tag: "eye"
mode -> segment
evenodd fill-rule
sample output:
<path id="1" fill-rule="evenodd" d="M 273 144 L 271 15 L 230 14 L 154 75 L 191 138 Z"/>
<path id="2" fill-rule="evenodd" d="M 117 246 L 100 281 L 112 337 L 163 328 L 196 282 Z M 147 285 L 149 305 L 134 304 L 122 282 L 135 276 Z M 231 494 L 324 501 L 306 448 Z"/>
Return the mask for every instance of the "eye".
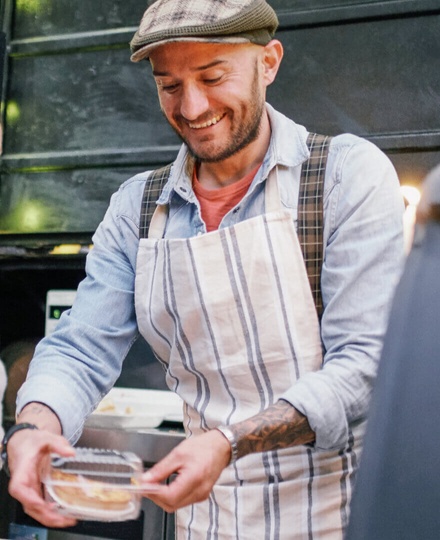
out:
<path id="1" fill-rule="evenodd" d="M 177 90 L 178 86 L 177 84 L 172 84 L 174 85 L 166 85 L 162 86 L 162 90 L 165 92 L 170 93 L 172 93 Z"/>
<path id="2" fill-rule="evenodd" d="M 204 83 L 210 85 L 214 85 L 218 83 L 222 80 L 222 75 L 218 76 L 212 77 L 205 77 L 204 79 Z"/>
<path id="3" fill-rule="evenodd" d="M 161 81 L 157 81 L 157 83 L 158 89 L 162 92 L 171 93 L 175 92 L 178 88 L 178 83 L 171 83 L 173 82 L 166 83 Z"/>

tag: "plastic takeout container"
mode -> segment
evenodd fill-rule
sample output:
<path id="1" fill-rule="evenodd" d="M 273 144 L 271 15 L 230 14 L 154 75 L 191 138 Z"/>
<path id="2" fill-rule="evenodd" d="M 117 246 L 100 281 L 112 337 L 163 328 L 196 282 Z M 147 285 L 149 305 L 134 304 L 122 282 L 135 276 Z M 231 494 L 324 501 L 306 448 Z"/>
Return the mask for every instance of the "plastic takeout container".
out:
<path id="1" fill-rule="evenodd" d="M 158 427 L 164 421 L 183 423 L 183 403 L 181 398 L 172 391 L 120 388 L 114 387 L 102 400 L 95 411 L 87 420 L 86 426 L 94 428 L 121 429 L 146 429 Z"/>
<path id="2" fill-rule="evenodd" d="M 68 458 L 52 454 L 50 463 L 45 472 L 43 479 L 46 500 L 57 503 L 59 513 L 81 520 L 112 521 L 120 521 L 135 519 L 139 516 L 141 504 L 141 492 L 153 491 L 158 487 L 154 485 L 146 486 L 140 484 L 140 479 L 143 472 L 142 462 L 138 456 L 133 453 L 84 448 L 76 448 L 76 455 Z"/>

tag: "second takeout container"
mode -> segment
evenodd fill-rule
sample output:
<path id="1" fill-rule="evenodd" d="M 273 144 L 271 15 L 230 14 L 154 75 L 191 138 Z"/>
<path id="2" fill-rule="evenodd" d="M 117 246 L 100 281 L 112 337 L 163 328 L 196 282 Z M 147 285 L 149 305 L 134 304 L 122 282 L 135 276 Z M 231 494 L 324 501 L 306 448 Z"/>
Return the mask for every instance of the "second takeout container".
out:
<path id="1" fill-rule="evenodd" d="M 138 518 L 140 512 L 141 502 L 140 478 L 143 472 L 142 461 L 138 456 L 130 452 L 121 452 L 84 448 L 76 448 L 76 456 L 67 458 L 53 454 L 43 478 L 46 500 L 56 503 L 61 514 L 81 520 L 112 521 L 121 521 Z"/>
<path id="2" fill-rule="evenodd" d="M 93 413 L 86 422 L 86 427 L 113 429 L 146 429 L 158 427 L 164 421 L 178 422 L 180 425 L 183 421 L 183 403 L 181 398 L 172 391 L 143 389 L 120 388 L 114 387 L 103 399 Z"/>

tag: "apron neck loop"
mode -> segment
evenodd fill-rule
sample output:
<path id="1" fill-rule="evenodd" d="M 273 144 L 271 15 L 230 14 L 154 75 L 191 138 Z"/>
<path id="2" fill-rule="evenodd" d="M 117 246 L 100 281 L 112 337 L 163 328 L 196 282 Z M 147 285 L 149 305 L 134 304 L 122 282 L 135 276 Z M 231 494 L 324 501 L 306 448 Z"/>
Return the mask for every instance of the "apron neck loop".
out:
<path id="1" fill-rule="evenodd" d="M 272 212 L 280 210 L 281 206 L 278 184 L 278 173 L 276 165 L 270 172 L 265 187 L 265 209 L 266 213 Z M 166 224 L 168 217 L 168 205 L 158 205 L 151 219 L 148 234 L 148 238 L 157 240 L 163 238 Z"/>
<path id="2" fill-rule="evenodd" d="M 148 238 L 158 240 L 162 238 L 164 233 L 166 224 L 168 217 L 168 205 L 158 205 L 152 216 L 148 232 Z"/>
<path id="3" fill-rule="evenodd" d="M 268 213 L 277 211 L 281 209 L 281 202 L 279 194 L 278 177 L 278 169 L 276 165 L 270 172 L 268 177 L 266 181 L 265 190 L 265 212 Z"/>

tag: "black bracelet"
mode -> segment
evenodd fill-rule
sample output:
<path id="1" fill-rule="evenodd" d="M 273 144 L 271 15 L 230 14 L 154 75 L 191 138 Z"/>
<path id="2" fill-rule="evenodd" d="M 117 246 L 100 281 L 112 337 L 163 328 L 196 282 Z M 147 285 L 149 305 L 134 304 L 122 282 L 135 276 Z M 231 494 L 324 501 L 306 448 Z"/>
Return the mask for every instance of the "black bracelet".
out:
<path id="1" fill-rule="evenodd" d="M 30 429 L 34 430 L 39 428 L 35 425 L 30 423 L 19 423 L 12 426 L 5 434 L 2 443 L 1 452 L 0 456 L 4 470 L 8 477 L 10 474 L 8 463 L 7 449 L 7 445 L 12 436 L 18 431 L 25 429 Z"/>

